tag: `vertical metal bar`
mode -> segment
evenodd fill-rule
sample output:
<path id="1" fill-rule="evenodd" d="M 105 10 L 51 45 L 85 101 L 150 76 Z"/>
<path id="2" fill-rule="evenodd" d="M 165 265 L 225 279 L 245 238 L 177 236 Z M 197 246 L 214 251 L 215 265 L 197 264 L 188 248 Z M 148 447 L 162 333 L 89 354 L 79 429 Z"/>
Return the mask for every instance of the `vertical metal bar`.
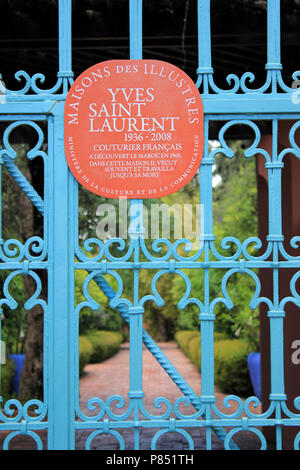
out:
<path id="1" fill-rule="evenodd" d="M 73 382 L 74 372 L 74 363 L 71 345 L 73 340 L 72 335 L 72 318 L 74 314 L 74 308 L 72 300 L 74 291 L 74 287 L 71 282 L 70 270 L 72 270 L 73 260 L 73 251 L 70 244 L 71 232 L 69 218 L 69 197 L 71 177 L 64 154 L 64 103 L 57 103 L 53 111 L 54 116 L 49 118 L 49 177 L 50 181 L 49 188 L 49 223 L 48 227 L 49 239 L 49 266 L 48 282 L 49 326 L 49 408 L 48 413 L 49 425 L 48 448 L 56 450 L 68 450 L 74 448 L 74 400 L 73 396 L 74 390 Z"/>
<path id="2" fill-rule="evenodd" d="M 210 0 L 198 0 L 198 66 L 197 73 L 202 82 L 203 79 L 203 93 L 205 94 L 209 92 L 208 83 L 208 74 L 212 74 L 213 70 L 211 62 L 211 38 L 210 15 Z"/>
<path id="3" fill-rule="evenodd" d="M 142 59 L 142 14 L 143 0 L 130 0 L 129 5 L 129 15 L 130 37 L 130 59 Z"/>
<path id="4" fill-rule="evenodd" d="M 267 38 L 268 42 L 267 53 L 267 60 L 269 65 L 274 64 L 278 65 L 281 61 L 280 40 L 280 0 L 268 0 L 267 5 Z"/>
<path id="5" fill-rule="evenodd" d="M 211 412 L 210 405 L 215 401 L 214 390 L 214 320 L 214 315 L 210 313 L 210 277 L 209 268 L 204 268 L 204 307 L 205 311 L 200 313 L 199 317 L 200 321 L 201 337 L 201 402 L 206 404 L 205 416 L 207 420 L 211 419 Z M 212 166 L 213 162 L 209 158 L 208 152 L 209 126 L 209 121 L 205 117 L 204 126 L 204 152 L 202 164 L 200 166 L 200 203 L 204 205 L 204 262 L 209 262 L 209 246 L 213 231 L 212 208 Z M 206 446 L 207 450 L 211 450 L 211 429 L 208 425 L 206 428 Z"/>
<path id="6" fill-rule="evenodd" d="M 72 66 L 72 47 L 71 40 L 72 42 L 71 22 L 72 4 L 72 0 L 59 0 L 58 8 L 59 10 L 59 71 L 57 76 L 62 78 L 63 82 L 63 92 L 67 94 L 69 79 L 73 77 Z"/>
<path id="7" fill-rule="evenodd" d="M 282 201 L 281 194 L 281 179 L 282 163 L 278 161 L 278 120 L 274 119 L 272 123 L 272 163 L 268 166 L 269 194 L 269 231 L 268 240 L 273 246 L 273 262 L 278 263 L 278 243 L 283 241 L 282 230 L 281 205 Z M 270 318 L 270 335 L 271 347 L 270 351 L 271 357 L 271 395 L 284 394 L 284 372 L 283 349 L 283 322 L 284 312 L 279 309 L 279 278 L 278 267 L 273 267 L 273 303 L 274 309 L 268 315 Z"/>
<path id="8" fill-rule="evenodd" d="M 268 0 L 267 7 L 267 63 L 265 67 L 269 74 L 271 74 L 272 93 L 276 93 L 277 91 L 278 74 L 282 68 L 281 61 L 280 40 L 280 0 Z"/>
<path id="9" fill-rule="evenodd" d="M 128 395 L 133 401 L 134 415 L 135 422 L 138 422 L 139 418 L 139 401 L 144 397 L 143 388 L 143 363 L 142 359 L 143 351 L 143 317 L 144 309 L 139 306 L 139 269 L 133 269 L 133 308 L 129 308 L 128 311 L 130 315 L 129 319 L 130 335 L 130 389 Z M 134 263 L 139 263 L 140 257 L 140 249 L 139 232 L 141 228 L 140 223 L 143 213 L 143 201 L 137 200 L 131 206 L 131 210 L 134 210 L 135 219 L 131 221 L 135 224 L 135 228 L 130 227 L 131 235 L 133 237 L 134 249 Z M 139 450 L 140 444 L 140 431 L 139 427 L 134 427 L 134 446 L 135 450 Z"/>
<path id="10" fill-rule="evenodd" d="M 142 313 L 137 307 L 139 298 L 139 271 L 135 269 L 133 274 L 134 278 L 134 309 L 130 312 L 130 389 L 128 395 L 133 402 L 134 408 L 134 418 L 137 423 L 139 419 L 139 401 L 143 396 L 143 366 L 142 362 L 143 340 L 143 318 Z M 130 32 L 130 59 L 142 59 L 142 8 L 143 4 L 142 0 L 130 0 L 129 4 Z M 135 220 L 134 225 L 140 229 L 143 227 L 143 200 L 132 200 L 130 204 L 130 211 L 134 213 Z M 134 446 L 137 451 L 139 448 L 139 437 L 140 431 L 138 427 L 134 428 Z M 139 237 L 134 240 L 135 245 L 134 256 L 134 261 L 138 262 L 139 258 Z M 138 236 L 133 234 L 136 238 Z"/>
<path id="11" fill-rule="evenodd" d="M 275 309 L 268 312 L 268 316 L 270 319 L 270 345 L 271 367 L 271 387 L 270 400 L 275 401 L 275 412 L 277 423 L 275 424 L 276 434 L 276 450 L 282 450 L 282 426 L 280 422 L 281 416 L 281 402 L 285 401 L 287 397 L 284 392 L 284 359 L 283 336 L 283 320 L 285 315 L 284 311 Z M 276 283 L 273 288 L 274 290 L 279 288 L 278 283 Z"/>
<path id="12" fill-rule="evenodd" d="M 198 61 L 199 67 L 211 67 L 211 42 L 210 11 L 210 0 L 198 0 Z"/>
<path id="13" fill-rule="evenodd" d="M 270 353 L 271 375 L 271 387 L 270 400 L 275 401 L 276 419 L 280 422 L 281 414 L 281 401 L 285 400 L 286 396 L 284 392 L 284 358 L 283 335 L 283 321 L 285 314 L 283 310 L 279 308 L 279 269 L 275 266 L 273 269 L 273 309 L 268 312 L 268 316 L 270 319 Z M 269 191 L 269 230 L 268 241 L 273 245 L 273 262 L 278 264 L 279 258 L 278 254 L 279 250 L 278 244 L 283 241 L 282 230 L 282 220 L 281 213 L 282 209 L 281 186 L 281 173 L 283 164 L 278 161 L 278 120 L 273 118 L 272 125 L 272 162 L 266 165 L 268 169 Z M 282 430 L 280 424 L 276 426 L 276 439 L 277 449 L 280 450 L 282 446 Z"/>
<path id="14" fill-rule="evenodd" d="M 270 399 L 276 399 L 279 395 L 281 400 L 286 398 L 282 396 L 284 393 L 284 362 L 283 339 L 283 325 L 284 311 L 278 310 L 272 310 L 268 312 L 268 316 L 270 319 L 270 343 L 271 365 L 271 394 Z"/>
<path id="15" fill-rule="evenodd" d="M 201 368 L 202 374 L 201 391 L 201 395 L 206 396 L 210 396 L 214 394 L 214 365 L 213 360 L 214 356 L 213 339 L 213 323 L 212 319 L 208 319 L 209 309 L 209 268 L 204 268 L 204 302 L 205 312 L 200 314 L 201 328 Z M 205 119 L 204 130 L 204 145 L 205 147 L 202 164 L 200 166 L 200 202 L 204 207 L 204 262 L 209 262 L 209 245 L 213 230 L 212 225 L 212 163 L 208 157 L 208 119 Z"/>
<path id="16" fill-rule="evenodd" d="M 278 120 L 274 119 L 272 123 L 272 161 L 271 166 L 267 164 L 268 172 L 269 188 L 268 186 L 269 194 L 269 235 L 282 237 L 282 227 L 281 204 L 281 169 L 283 164 L 279 162 L 277 164 L 278 148 L 277 140 L 278 138 Z"/>
<path id="17" fill-rule="evenodd" d="M 63 450 L 73 449 L 75 437 L 74 430 L 74 380 L 73 337 L 72 320 L 74 309 L 74 277 L 72 267 L 73 263 L 72 238 L 73 232 L 70 228 L 70 217 L 73 213 L 69 206 L 72 176 L 70 175 L 64 153 L 64 102 L 56 103 L 49 120 L 49 171 L 48 178 L 49 206 L 45 209 L 46 216 L 48 208 L 49 260 L 48 286 L 49 326 L 49 403 L 48 417 L 49 421 L 48 448 Z M 68 89 L 68 77 L 72 76 L 71 67 L 71 0 L 59 0 L 59 68 L 58 77 L 62 77 L 64 94 Z"/>

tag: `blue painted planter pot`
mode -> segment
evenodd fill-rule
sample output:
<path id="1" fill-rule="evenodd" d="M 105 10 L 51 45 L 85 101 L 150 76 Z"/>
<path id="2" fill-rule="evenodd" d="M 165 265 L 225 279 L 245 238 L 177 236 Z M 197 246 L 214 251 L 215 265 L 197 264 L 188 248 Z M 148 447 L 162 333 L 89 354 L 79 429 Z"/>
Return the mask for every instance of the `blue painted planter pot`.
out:
<path id="1" fill-rule="evenodd" d="M 253 352 L 248 355 L 248 356 L 247 360 L 249 373 L 254 392 L 255 396 L 257 396 L 261 401 L 261 384 L 260 363 L 260 359 L 261 357 L 259 352 Z"/>
<path id="2" fill-rule="evenodd" d="M 15 365 L 16 369 L 14 376 L 12 380 L 12 387 L 13 391 L 17 396 L 19 392 L 19 390 L 20 378 L 25 358 L 25 354 L 12 354 L 8 355 L 8 357 L 13 360 Z"/>

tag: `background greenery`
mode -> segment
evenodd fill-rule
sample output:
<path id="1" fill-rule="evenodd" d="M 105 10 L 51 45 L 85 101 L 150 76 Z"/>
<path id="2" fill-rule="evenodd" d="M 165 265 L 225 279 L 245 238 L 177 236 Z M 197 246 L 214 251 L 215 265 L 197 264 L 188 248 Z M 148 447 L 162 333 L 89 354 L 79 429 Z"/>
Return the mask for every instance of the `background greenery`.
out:
<path id="1" fill-rule="evenodd" d="M 214 229 L 217 250 L 227 256 L 233 254 L 235 249 L 234 244 L 226 251 L 221 248 L 221 240 L 227 236 L 233 236 L 242 241 L 250 236 L 257 236 L 257 211 L 255 161 L 247 161 L 243 155 L 243 141 L 231 142 L 235 155 L 231 161 L 220 154 L 216 156 L 214 175 L 218 175 L 220 183 L 215 186 L 213 191 Z M 165 274 L 158 280 L 157 287 L 166 304 L 160 309 L 152 302 L 147 302 L 144 318 L 146 328 L 156 340 L 172 340 L 177 331 L 184 330 L 199 331 L 198 309 L 193 304 L 180 311 L 177 305 L 185 290 L 184 281 L 177 275 Z M 228 311 L 223 304 L 218 304 L 215 310 L 216 315 L 215 330 L 225 338 L 239 338 L 247 342 L 251 350 L 259 350 L 259 326 L 258 311 L 251 311 L 248 304 L 254 292 L 254 282 L 248 275 L 234 274 L 228 283 L 228 292 L 234 304 L 233 310 Z M 86 356 L 89 361 L 93 352 L 88 353 L 94 332 L 101 330 L 120 332 L 124 335 L 129 334 L 125 323 L 118 312 L 110 308 L 108 299 L 92 280 L 89 286 L 89 294 L 99 305 L 99 309 L 94 311 L 86 307 L 82 309 L 79 317 L 80 349 L 84 351 L 79 357 Z M 28 295 L 21 275 L 16 277 L 11 286 L 19 306 L 15 312 L 3 307 L 2 338 L 7 344 L 7 352 L 24 352 L 24 340 L 27 328 L 27 313 L 23 307 Z M 18 206 L 23 195 L 13 182 L 9 174 L 4 180 L 4 198 L 3 207 L 4 219 L 3 232 L 4 240 L 11 237 L 22 239 L 24 228 Z M 81 247 L 86 239 L 96 237 L 96 228 L 100 218 L 97 214 L 97 206 L 108 201 L 79 187 L 79 240 Z M 196 175 L 189 184 L 179 191 L 160 200 L 145 200 L 145 206 L 150 213 L 151 204 L 155 203 L 171 205 L 176 204 L 183 209 L 183 204 L 199 204 L 199 175 Z M 196 270 L 185 270 L 192 283 L 192 295 L 202 300 L 204 292 L 203 272 Z M 224 295 L 221 291 L 221 282 L 225 272 L 221 270 L 211 270 L 210 279 L 210 299 Z M 88 273 L 78 269 L 75 276 L 75 299 L 76 305 L 86 300 L 83 295 L 82 287 Z M 140 270 L 140 292 L 150 293 L 150 283 L 154 273 L 150 270 Z M 18 155 L 18 163 L 25 174 L 31 164 L 26 158 L 27 147 L 19 144 L 16 148 Z M 121 273 L 124 285 L 123 297 L 132 298 L 132 272 L 125 271 Z M 117 223 L 119 219 L 119 200 L 108 200 L 115 205 Z M 35 224 L 31 233 L 42 236 L 40 224 Z M 121 256 L 122 252 L 116 244 L 112 249 L 114 256 Z M 170 241 L 175 242 L 172 215 Z M 110 275 L 107 279 L 115 289 L 117 283 Z M 0 284 L 4 282 L 7 272 L 0 272 Z M 149 239 L 145 243 L 151 252 L 153 240 Z M 151 222 L 149 217 L 148 228 L 150 234 Z M 195 212 L 192 219 L 195 226 Z M 115 236 L 120 235 L 118 227 Z M 125 240 L 126 250 L 129 240 Z M 112 237 L 108 230 L 107 238 Z M 83 358 L 81 364 L 86 362 Z"/>
<path id="2" fill-rule="evenodd" d="M 233 236 L 242 242 L 250 236 L 257 236 L 257 208 L 255 163 L 254 159 L 247 161 L 243 155 L 243 142 L 237 141 L 231 145 L 235 152 L 234 158 L 229 160 L 220 154 L 216 156 L 215 175 L 221 176 L 221 182 L 214 188 L 213 197 L 214 221 L 214 231 L 216 238 L 216 247 L 218 251 L 226 256 L 232 255 L 235 250 L 234 244 L 227 250 L 221 249 L 221 241 L 224 237 Z M 184 282 L 180 277 L 164 274 L 157 283 L 158 290 L 166 304 L 161 308 L 157 308 L 155 304 L 147 301 L 144 319 L 147 328 L 156 340 L 169 340 L 174 338 L 175 332 L 181 329 L 199 330 L 198 311 L 196 306 L 191 305 L 181 312 L 176 305 L 184 293 Z M 257 350 L 259 346 L 258 329 L 258 311 L 253 311 L 248 307 L 255 288 L 254 282 L 249 275 L 233 274 L 228 283 L 228 292 L 234 304 L 233 309 L 229 312 L 223 304 L 218 304 L 216 308 L 216 330 L 226 333 L 228 337 L 238 337 L 247 339 L 253 350 Z M 94 236 L 99 217 L 95 216 L 99 203 L 107 201 L 80 188 L 81 213 L 80 224 L 80 232 L 83 240 Z M 109 312 L 109 320 L 106 329 L 118 329 L 120 325 L 119 316 L 109 309 L 107 300 L 94 284 L 91 288 L 91 294 L 100 304 L 102 308 L 97 315 L 84 311 L 82 316 L 87 318 L 80 322 L 81 328 L 86 328 L 93 315 L 96 325 L 100 318 L 105 328 L 105 312 Z M 164 203 L 170 206 L 178 203 L 182 208 L 184 203 L 193 204 L 199 203 L 199 193 L 198 174 L 190 183 L 180 191 L 159 200 L 160 204 Z M 203 298 L 203 273 L 196 270 L 185 270 L 192 282 L 192 296 Z M 226 271 L 216 270 L 211 273 L 210 282 L 210 290 L 211 298 L 222 296 L 221 287 L 221 281 Z M 140 292 L 150 293 L 150 281 L 154 274 L 151 270 L 141 270 L 140 275 Z M 122 277 L 124 284 L 124 296 L 131 299 L 132 293 L 132 282 L 131 273 L 122 272 Z M 80 285 L 86 275 L 80 272 L 77 276 L 76 290 L 78 301 L 80 297 Z M 149 213 L 154 200 L 145 200 L 144 204 Z M 119 209 L 118 201 L 110 200 L 115 206 L 117 222 Z M 146 245 L 150 251 L 153 240 L 146 240 Z M 174 242 L 174 232 L 171 225 L 171 241 Z M 123 254 L 115 248 L 116 256 Z M 150 234 L 150 216 L 148 222 L 148 229 Z M 249 251 L 253 254 L 254 250 L 249 247 Z"/>
<path id="3" fill-rule="evenodd" d="M 235 394 L 242 397 L 246 397 L 253 394 L 252 387 L 247 365 L 247 357 L 250 351 L 249 345 L 245 340 L 237 339 L 229 339 L 221 333 L 216 332 L 214 335 L 214 369 L 215 385 L 224 393 Z M 181 349 L 189 358 L 201 373 L 201 337 L 199 333 L 187 330 L 183 330 L 175 333 L 175 339 L 178 345 Z"/>
<path id="4" fill-rule="evenodd" d="M 231 144 L 236 156 L 230 161 L 220 154 L 216 156 L 216 162 L 215 173 L 222 177 L 221 183 L 214 188 L 213 199 L 215 244 L 218 251 L 225 256 L 233 255 L 236 250 L 233 244 L 229 250 L 222 250 L 221 245 L 222 239 L 228 236 L 234 236 L 242 242 L 250 236 L 257 236 L 257 196 L 255 166 L 255 160 L 247 161 L 243 156 L 243 143 L 235 142 Z M 235 274 L 229 279 L 227 291 L 235 305 L 229 312 L 223 304 L 218 304 L 215 310 L 216 316 L 215 329 L 225 333 L 230 337 L 239 337 L 247 339 L 254 351 L 259 349 L 259 321 L 258 310 L 253 311 L 248 307 L 255 290 L 255 283 L 249 275 Z M 178 313 L 177 328 L 185 329 L 198 330 L 199 326 L 198 317 L 198 309 L 192 305 Z M 226 271 L 220 270 L 214 270 L 210 276 L 210 295 L 212 299 L 223 295 L 221 289 L 222 279 Z M 195 270 L 187 271 L 191 280 L 193 288 L 192 294 L 201 299 L 204 293 L 204 286 L 203 275 Z M 182 282 L 178 277 L 174 277 L 171 289 L 174 302 L 182 293 Z M 254 248 L 249 248 L 249 253 L 254 254 Z"/>
<path id="5" fill-rule="evenodd" d="M 213 190 L 214 228 L 217 249 L 226 256 L 233 254 L 235 249 L 234 245 L 228 250 L 222 250 L 220 243 L 223 238 L 230 235 L 244 241 L 248 236 L 257 236 L 257 212 L 256 189 L 255 160 L 247 161 L 243 156 L 242 141 L 231 143 L 236 155 L 231 161 L 220 154 L 216 156 L 215 175 L 221 176 L 221 181 Z M 159 292 L 166 303 L 161 309 L 151 302 L 146 302 L 145 323 L 151 334 L 158 340 L 169 340 L 173 338 L 176 331 L 182 329 L 199 330 L 198 309 L 191 305 L 180 311 L 177 305 L 184 292 L 184 283 L 180 277 L 166 274 L 161 277 L 157 284 Z M 228 311 L 223 304 L 217 304 L 215 329 L 225 333 L 230 337 L 238 336 L 247 339 L 254 349 L 258 349 L 258 311 L 252 312 L 248 305 L 254 290 L 254 282 L 248 275 L 234 274 L 228 283 L 228 292 L 234 304 L 233 310 Z M 15 297 L 20 307 L 14 312 L 4 308 L 4 319 L 2 329 L 2 338 L 7 344 L 8 352 L 23 352 L 26 329 L 25 293 L 22 275 L 16 277 L 11 286 Z M 80 335 L 95 329 L 118 331 L 125 327 L 119 313 L 109 307 L 108 299 L 92 280 L 89 286 L 90 295 L 99 305 L 99 309 L 95 312 L 86 307 L 81 311 L 79 325 Z M 96 214 L 98 205 L 108 201 L 79 187 L 79 217 L 80 243 L 89 238 L 95 237 L 95 231 L 100 218 Z M 18 199 L 18 191 L 12 183 L 11 177 L 4 178 L 4 200 L 3 204 L 4 222 L 4 239 L 10 238 L 21 232 L 21 221 L 17 211 Z M 170 205 L 197 204 L 199 200 L 198 174 L 190 183 L 180 191 L 158 201 Z M 192 282 L 192 295 L 203 299 L 203 274 L 196 270 L 185 270 Z M 226 271 L 216 270 L 211 273 L 210 282 L 210 292 L 211 298 L 222 296 L 221 281 Z M 85 300 L 82 291 L 82 285 L 87 276 L 86 271 L 78 270 L 75 277 L 75 289 L 76 305 Z M 150 292 L 150 280 L 154 272 L 143 269 L 140 274 L 140 292 Z M 124 296 L 132 297 L 132 273 L 123 271 L 122 276 L 124 284 Z M 18 164 L 26 165 L 26 146 L 16 146 L 19 155 Z M 119 205 L 117 200 L 110 200 L 115 206 L 117 223 L 119 219 Z M 3 285 L 7 273 L 2 271 L 0 275 L 0 281 Z M 153 200 L 145 200 L 145 206 L 149 211 Z M 116 246 L 112 250 L 116 256 L 122 255 Z M 115 280 L 110 276 L 108 280 L 115 289 Z M 147 240 L 146 244 L 151 251 L 152 240 Z M 172 228 L 170 240 L 174 242 L 173 233 Z M 149 231 L 151 221 L 149 216 Z"/>
<path id="6" fill-rule="evenodd" d="M 117 353 L 123 340 L 123 338 L 121 334 L 117 332 L 103 331 L 98 330 L 90 332 L 88 335 L 79 335 L 79 373 L 80 377 L 83 374 L 84 368 L 88 363 L 98 363 L 104 360 L 109 358 Z"/>

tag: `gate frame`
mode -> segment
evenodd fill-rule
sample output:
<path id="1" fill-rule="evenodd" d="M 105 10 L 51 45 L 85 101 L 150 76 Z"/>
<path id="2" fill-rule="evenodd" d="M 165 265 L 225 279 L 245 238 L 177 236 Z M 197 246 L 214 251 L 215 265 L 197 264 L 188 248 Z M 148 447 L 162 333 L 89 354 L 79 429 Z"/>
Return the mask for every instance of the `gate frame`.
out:
<path id="1" fill-rule="evenodd" d="M 48 219 L 48 260 L 42 264 L 32 261 L 5 265 L 7 269 L 37 269 L 41 266 L 48 269 L 48 307 L 44 320 L 48 335 L 47 351 L 44 361 L 44 374 L 48 397 L 48 422 L 24 421 L 17 422 L 6 421 L 0 423 L 0 430 L 14 430 L 14 434 L 29 434 L 35 430 L 48 428 L 48 449 L 75 449 L 75 413 L 76 368 L 74 350 L 75 339 L 74 334 L 74 268 L 78 267 L 74 261 L 76 214 L 76 183 L 68 168 L 64 153 L 64 101 L 73 76 L 71 69 L 71 0 L 59 0 L 59 68 L 57 84 L 51 89 L 43 91 L 36 86 L 36 77 L 25 77 L 28 85 L 36 94 L 8 91 L 6 103 L 1 104 L 1 114 L 5 120 L 33 120 L 46 118 L 48 122 L 49 170 L 47 182 L 48 186 L 49 206 L 44 206 Z M 232 89 L 222 90 L 214 84 L 211 62 L 210 0 L 198 0 L 198 41 L 199 61 L 197 85 L 202 88 L 205 122 L 205 142 L 208 142 L 208 126 L 210 120 L 249 122 L 266 119 L 272 120 L 274 145 L 272 159 L 265 164 L 269 174 L 269 230 L 268 241 L 272 247 L 274 259 L 268 265 L 274 272 L 274 307 L 271 300 L 269 312 L 271 335 L 271 389 L 270 402 L 274 403 L 275 419 L 268 417 L 268 425 L 276 427 L 277 448 L 282 449 L 282 426 L 300 426 L 300 416 L 288 411 L 285 405 L 283 349 L 283 323 L 284 313 L 279 304 L 278 293 L 278 269 L 284 267 L 300 267 L 299 259 L 290 257 L 281 263 L 278 259 L 278 251 L 282 242 L 282 229 L 278 209 L 281 205 L 280 191 L 282 163 L 278 158 L 276 142 L 278 119 L 300 119 L 300 114 L 292 100 L 293 89 L 283 84 L 281 76 L 280 43 L 280 0 L 268 0 L 268 48 L 266 70 L 266 84 L 257 90 L 249 90 L 246 85 L 247 73 L 239 81 L 232 76 Z M 202 386 L 200 402 L 205 408 L 204 418 L 211 422 L 211 407 L 215 400 L 214 391 L 214 379 L 213 308 L 216 303 L 210 302 L 208 292 L 211 263 L 209 254 L 214 239 L 212 217 L 212 156 L 205 152 L 200 169 L 200 198 L 205 210 L 204 251 L 205 257 L 203 269 L 206 280 L 206 291 L 203 308 L 200 312 L 202 360 Z M 130 396 L 134 404 L 134 418 L 138 421 L 138 404 L 142 396 L 142 365 L 141 358 L 143 339 L 141 311 L 130 310 Z M 130 59 L 142 59 L 142 0 L 129 0 L 130 10 Z M 258 261 L 245 260 L 230 261 L 224 257 L 219 266 L 245 272 L 246 268 L 265 266 Z M 234 432 L 245 429 L 255 430 L 241 418 L 238 426 L 234 418 L 227 418 L 226 424 L 236 426 Z M 256 420 L 258 426 L 266 424 L 265 416 L 261 415 Z M 300 300 L 295 293 L 292 297 L 296 305 L 300 307 Z M 138 429 L 134 428 L 136 448 L 138 448 Z M 300 151 L 293 146 L 293 152 L 299 159 Z M 300 433 L 294 442 L 299 448 Z M 138 269 L 134 269 L 134 277 L 138 280 Z M 169 267 L 174 274 L 176 262 Z M 253 155 L 259 151 L 254 145 Z M 143 201 L 132 201 L 141 205 Z M 284 419 L 282 411 L 289 417 Z M 62 93 L 57 93 L 62 86 Z"/>

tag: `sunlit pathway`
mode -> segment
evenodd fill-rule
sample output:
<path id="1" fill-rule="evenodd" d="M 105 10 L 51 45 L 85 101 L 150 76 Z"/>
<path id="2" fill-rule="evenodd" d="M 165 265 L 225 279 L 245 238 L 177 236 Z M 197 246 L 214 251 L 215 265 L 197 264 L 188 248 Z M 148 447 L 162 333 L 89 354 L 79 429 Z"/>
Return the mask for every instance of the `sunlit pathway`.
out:
<path id="1" fill-rule="evenodd" d="M 112 408 L 114 412 L 121 414 L 127 409 L 128 403 L 127 395 L 129 387 L 129 346 L 125 343 L 117 355 L 99 364 L 90 364 L 85 368 L 85 372 L 80 381 L 80 406 L 83 412 L 91 416 L 95 413 L 87 410 L 86 405 L 89 398 L 94 397 L 99 397 L 104 401 L 112 395 L 121 395 L 125 401 L 123 409 Z M 182 394 L 174 383 L 145 347 L 143 352 L 144 404 L 147 411 L 153 414 L 160 415 L 166 409 L 163 405 L 161 409 L 154 406 L 154 400 L 160 396 L 165 397 L 173 404 Z M 160 343 L 159 346 L 196 393 L 200 395 L 201 385 L 201 378 L 197 369 L 181 351 L 173 341 L 169 343 Z M 185 437 L 178 433 L 169 433 L 159 439 L 157 448 L 168 450 L 174 450 L 189 449 Z M 95 438 L 91 446 L 92 449 L 119 449 L 119 444 L 115 438 L 106 434 L 102 434 Z M 205 429 L 200 428 L 190 428 L 186 429 L 192 437 L 196 449 L 206 449 Z M 142 429 L 140 435 L 140 449 L 150 449 L 151 441 L 158 429 Z M 243 448 L 257 448 L 257 441 L 252 432 L 238 436 L 239 445 Z M 132 429 L 119 431 L 125 442 L 126 449 L 134 449 L 133 433 Z M 77 431 L 76 447 L 80 449 L 84 448 L 87 437 L 92 431 Z M 215 388 L 218 408 L 227 413 L 232 413 L 236 407 L 226 409 L 222 404 L 226 395 L 222 394 Z M 212 431 L 212 449 L 223 449 L 223 444 Z M 191 406 L 179 409 L 188 415 L 196 411 Z"/>

